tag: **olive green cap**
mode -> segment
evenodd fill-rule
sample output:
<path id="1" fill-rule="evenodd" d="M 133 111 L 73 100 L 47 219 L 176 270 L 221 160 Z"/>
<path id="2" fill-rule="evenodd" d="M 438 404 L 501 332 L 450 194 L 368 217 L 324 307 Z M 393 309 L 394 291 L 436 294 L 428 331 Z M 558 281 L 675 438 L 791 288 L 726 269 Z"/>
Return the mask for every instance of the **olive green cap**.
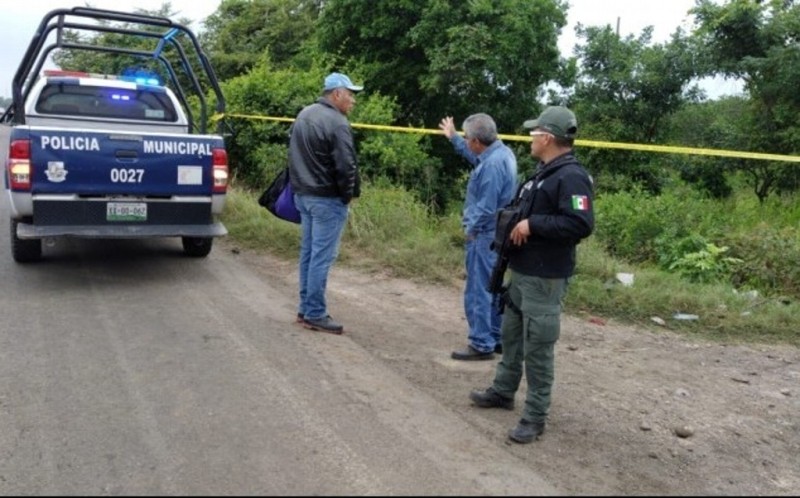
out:
<path id="1" fill-rule="evenodd" d="M 550 106 L 545 109 L 536 119 L 528 120 L 523 123 L 524 128 L 532 129 L 535 128 L 540 128 L 556 136 L 566 138 L 575 138 L 577 131 L 577 121 L 574 113 L 565 107 L 561 106 Z"/>

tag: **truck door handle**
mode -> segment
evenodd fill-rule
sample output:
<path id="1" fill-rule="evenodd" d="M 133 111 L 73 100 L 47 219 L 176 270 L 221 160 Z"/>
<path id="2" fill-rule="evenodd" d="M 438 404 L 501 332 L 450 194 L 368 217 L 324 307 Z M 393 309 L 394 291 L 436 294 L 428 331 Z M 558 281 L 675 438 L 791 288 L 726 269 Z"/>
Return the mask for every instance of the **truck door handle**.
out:
<path id="1" fill-rule="evenodd" d="M 116 157 L 119 161 L 124 162 L 136 162 L 138 159 L 138 155 L 136 151 L 132 150 L 117 150 L 116 153 Z"/>

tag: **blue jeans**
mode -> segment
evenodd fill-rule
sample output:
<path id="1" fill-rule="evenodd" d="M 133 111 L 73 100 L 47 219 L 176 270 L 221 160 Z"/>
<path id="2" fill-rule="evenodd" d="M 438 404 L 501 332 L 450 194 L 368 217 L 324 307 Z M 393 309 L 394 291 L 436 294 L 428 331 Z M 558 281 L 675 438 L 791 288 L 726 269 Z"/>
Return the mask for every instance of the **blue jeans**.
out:
<path id="1" fill-rule="evenodd" d="M 500 327 L 501 323 L 501 316 L 492 295 L 487 289 L 493 267 L 497 259 L 497 254 L 489 247 L 495 236 L 492 230 L 475 235 L 475 240 L 467 240 L 466 245 L 466 283 L 464 295 L 464 306 L 469 328 L 469 344 L 475 349 L 481 352 L 493 352 L 496 345 L 501 343 Z"/>
<path id="2" fill-rule="evenodd" d="M 301 229 L 302 235 L 299 262 L 299 291 L 300 303 L 297 311 L 307 319 L 315 320 L 325 318 L 328 314 L 325 295 L 329 270 L 338 255 L 339 245 L 349 210 L 339 197 L 321 197 L 295 194 L 295 203 L 301 216 Z"/>

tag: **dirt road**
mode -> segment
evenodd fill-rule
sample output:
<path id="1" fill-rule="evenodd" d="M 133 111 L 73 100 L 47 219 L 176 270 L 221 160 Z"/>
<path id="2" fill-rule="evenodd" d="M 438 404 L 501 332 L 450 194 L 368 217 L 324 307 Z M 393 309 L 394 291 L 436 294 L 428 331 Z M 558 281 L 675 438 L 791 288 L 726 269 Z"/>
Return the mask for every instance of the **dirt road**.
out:
<path id="1" fill-rule="evenodd" d="M 207 260 L 184 258 L 178 241 L 61 241 L 45 247 L 45 261 L 31 265 L 14 264 L 6 246 L 0 246 L 0 485 L 2 495 L 546 495 L 800 495 L 800 353 L 797 348 L 736 346 L 698 342 L 660 331 L 591 323 L 584 317 L 567 315 L 557 350 L 556 385 L 549 424 L 542 440 L 522 446 L 508 442 L 506 434 L 520 413 L 471 407 L 466 394 L 491 382 L 495 362 L 455 362 L 449 352 L 464 345 L 466 336 L 460 285 L 432 286 L 351 271 L 337 264 L 329 283 L 330 312 L 348 328 L 343 337 L 308 331 L 295 324 L 296 263 L 236 248 L 232 241 L 220 240 Z"/>
<path id="2" fill-rule="evenodd" d="M 526 467 L 543 476 L 559 494 L 599 495 L 800 495 L 800 350 L 790 347 L 717 344 L 682 337 L 654 325 L 652 329 L 623 326 L 610 321 L 600 326 L 579 315 L 564 316 L 562 335 L 557 347 L 555 397 L 544 437 L 528 446 L 509 443 L 505 435 L 519 417 L 519 411 L 485 410 L 471 406 L 467 396 L 470 389 L 489 386 L 496 362 L 458 362 L 448 358 L 451 351 L 465 344 L 466 328 L 459 286 L 433 286 L 352 271 L 336 265 L 329 281 L 330 312 L 346 326 L 346 334 L 330 342 L 331 336 L 319 336 L 320 342 L 351 343 L 435 400 L 440 409 L 454 413 L 470 430 L 453 432 L 442 427 L 442 437 L 463 439 L 464 452 L 476 436 L 489 437 L 496 449 L 514 455 Z M 294 262 L 282 262 L 268 256 L 242 252 L 239 257 L 244 258 L 266 278 L 281 276 L 288 292 L 296 292 Z M 371 402 L 371 389 L 380 390 L 385 379 L 374 379 L 356 395 L 368 406 Z M 332 367 L 348 374 L 347 357 Z M 523 390 L 517 394 L 517 407 L 523 403 Z M 287 310 L 286 320 L 292 319 L 292 309 Z M 487 463 L 484 473 L 494 472 Z"/>
<path id="3" fill-rule="evenodd" d="M 221 243 L 205 260 L 184 257 L 179 240 L 88 240 L 62 239 L 45 244 L 44 261 L 23 265 L 14 263 L 5 244 L 0 249 L 0 496 L 149 496 L 484 495 L 555 494 L 555 488 L 489 437 L 477 435 L 468 421 L 421 389 L 351 338 L 311 333 L 294 324 L 295 289 L 285 268 L 258 270 L 267 259 L 240 257 Z"/>

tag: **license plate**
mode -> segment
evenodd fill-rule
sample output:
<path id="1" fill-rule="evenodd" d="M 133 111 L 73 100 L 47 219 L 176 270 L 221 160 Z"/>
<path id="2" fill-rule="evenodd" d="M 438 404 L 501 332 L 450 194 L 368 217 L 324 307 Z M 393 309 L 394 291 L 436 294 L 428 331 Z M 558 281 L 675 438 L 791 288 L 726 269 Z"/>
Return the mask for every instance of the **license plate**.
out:
<path id="1" fill-rule="evenodd" d="M 109 202 L 107 205 L 107 221 L 147 221 L 147 203 Z"/>

